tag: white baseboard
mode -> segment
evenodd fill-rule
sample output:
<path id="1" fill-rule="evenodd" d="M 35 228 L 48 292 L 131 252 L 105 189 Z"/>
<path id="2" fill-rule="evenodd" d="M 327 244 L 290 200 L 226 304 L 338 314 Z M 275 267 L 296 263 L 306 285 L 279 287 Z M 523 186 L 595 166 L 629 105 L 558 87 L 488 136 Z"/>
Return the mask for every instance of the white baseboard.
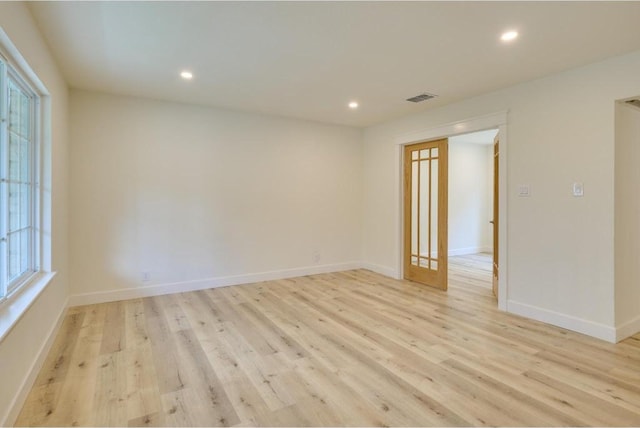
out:
<path id="1" fill-rule="evenodd" d="M 507 312 L 522 316 L 560 327 L 600 339 L 613 343 L 616 343 L 616 329 L 610 326 L 575 317 L 557 312 L 510 300 L 507 303 Z"/>
<path id="2" fill-rule="evenodd" d="M 484 253 L 490 253 L 494 250 L 488 247 L 465 247 L 467 248 L 451 249 L 448 250 L 448 256 L 456 256 L 473 254 Z"/>
<path id="3" fill-rule="evenodd" d="M 482 253 L 492 253 L 494 249 L 487 247 L 463 247 L 465 248 L 449 249 L 448 252 L 448 257 L 455 256 L 466 255 Z M 438 258 L 438 253 L 439 252 L 435 251 L 430 254 L 434 258 Z M 428 253 L 421 253 L 422 256 L 428 257 Z"/>
<path id="4" fill-rule="evenodd" d="M 9 410 L 2 421 L 0 419 L 0 427 L 10 426 L 14 426 L 16 420 L 39 373 L 52 346 L 66 314 L 69 302 L 68 298 L 62 308 L 55 322 L 49 331 L 47 337 L 34 359 L 28 373 L 9 407 Z"/>
<path id="5" fill-rule="evenodd" d="M 69 306 L 76 306 L 102 303 L 185 292 L 266 281 L 326 273 L 357 269 L 362 267 L 362 262 L 347 262 L 349 263 L 332 264 L 265 272 L 232 276 L 211 278 L 198 280 L 154 285 L 125 289 L 71 295 L 69 299 Z"/>
<path id="6" fill-rule="evenodd" d="M 394 269 L 388 267 L 375 264 L 366 262 L 361 262 L 361 268 L 370 270 L 376 273 L 389 277 L 396 279 L 399 279 L 399 273 Z"/>
<path id="7" fill-rule="evenodd" d="M 640 332 L 640 316 L 639 316 L 627 322 L 616 328 L 616 342 L 618 342 L 636 334 Z"/>

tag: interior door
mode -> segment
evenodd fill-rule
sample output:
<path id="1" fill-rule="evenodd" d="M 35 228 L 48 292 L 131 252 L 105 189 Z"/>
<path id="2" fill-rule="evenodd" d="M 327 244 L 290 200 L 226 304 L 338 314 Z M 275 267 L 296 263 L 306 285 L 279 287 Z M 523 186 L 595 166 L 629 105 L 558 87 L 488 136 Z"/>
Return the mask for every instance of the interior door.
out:
<path id="1" fill-rule="evenodd" d="M 447 290 L 447 258 L 448 254 L 447 235 L 448 181 L 447 159 L 448 151 L 448 139 L 443 139 L 404 146 L 404 278 L 444 290 Z"/>
<path id="2" fill-rule="evenodd" d="M 492 220 L 493 228 L 493 270 L 492 289 L 496 299 L 498 296 L 498 250 L 499 216 L 499 179 L 498 181 L 499 173 L 499 134 L 494 139 L 494 174 L 493 197 L 493 222 Z"/>

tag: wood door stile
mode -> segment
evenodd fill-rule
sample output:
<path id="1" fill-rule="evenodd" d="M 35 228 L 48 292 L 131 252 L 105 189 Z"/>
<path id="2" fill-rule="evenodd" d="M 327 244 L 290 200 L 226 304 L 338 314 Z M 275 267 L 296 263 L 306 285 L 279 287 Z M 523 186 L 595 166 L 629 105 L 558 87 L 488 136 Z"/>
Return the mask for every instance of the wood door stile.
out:
<path id="1" fill-rule="evenodd" d="M 494 172 L 493 195 L 493 219 L 492 223 L 493 227 L 493 269 L 492 290 L 495 297 L 498 298 L 498 291 L 499 263 L 498 253 L 499 247 L 499 134 L 494 139 Z"/>

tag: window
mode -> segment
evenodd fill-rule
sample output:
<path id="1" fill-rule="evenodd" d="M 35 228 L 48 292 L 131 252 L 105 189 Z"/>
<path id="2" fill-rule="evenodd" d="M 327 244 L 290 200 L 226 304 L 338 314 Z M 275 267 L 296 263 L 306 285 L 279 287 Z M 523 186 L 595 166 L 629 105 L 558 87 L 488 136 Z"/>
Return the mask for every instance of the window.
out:
<path id="1" fill-rule="evenodd" d="M 35 93 L 14 68 L 0 57 L 0 251 L 0 300 L 4 299 L 30 280 L 39 269 L 39 245 L 38 226 L 39 222 L 38 155 L 38 110 L 39 100 Z"/>

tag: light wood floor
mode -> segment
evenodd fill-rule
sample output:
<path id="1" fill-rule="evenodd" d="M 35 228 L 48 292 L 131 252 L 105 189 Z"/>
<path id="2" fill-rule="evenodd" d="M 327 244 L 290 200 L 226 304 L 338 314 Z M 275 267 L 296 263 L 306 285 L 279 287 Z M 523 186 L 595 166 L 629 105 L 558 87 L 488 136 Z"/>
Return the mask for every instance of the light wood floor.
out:
<path id="1" fill-rule="evenodd" d="M 492 290 L 492 272 L 493 259 L 491 253 L 481 253 L 468 255 L 448 257 L 449 270 L 448 274 L 449 278 L 449 286 L 455 287 L 457 285 L 472 286 L 476 286 Z"/>
<path id="2" fill-rule="evenodd" d="M 17 421 L 18 425 L 51 425 L 290 426 L 419 426 L 510 425 L 558 426 L 563 425 L 640 426 L 640 335 L 614 345 L 554 327 L 499 312 L 489 289 L 469 285 L 491 276 L 469 268 L 469 260 L 451 258 L 450 290 L 446 293 L 408 282 L 393 280 L 365 270 L 319 275 L 69 309 L 56 341 Z"/>

